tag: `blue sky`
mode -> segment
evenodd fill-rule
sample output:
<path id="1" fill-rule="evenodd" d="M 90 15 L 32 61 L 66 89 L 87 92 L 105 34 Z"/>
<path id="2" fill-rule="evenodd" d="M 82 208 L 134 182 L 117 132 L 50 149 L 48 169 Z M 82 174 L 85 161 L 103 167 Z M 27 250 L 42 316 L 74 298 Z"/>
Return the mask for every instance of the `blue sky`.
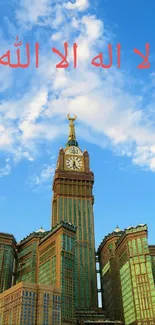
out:
<path id="1" fill-rule="evenodd" d="M 155 4 L 153 0 L 149 0 L 149 6 L 146 1 L 100 0 L 53 1 L 45 0 L 2 0 L 0 4 L 0 57 L 10 49 L 12 63 L 16 63 L 16 59 L 14 44 L 17 34 L 23 43 L 21 47 L 21 61 L 25 62 L 25 44 L 29 42 L 31 53 L 31 65 L 26 69 L 15 69 L 0 65 L 0 211 L 1 231 L 15 234 L 17 241 L 43 226 L 46 230 L 50 228 L 52 189 L 52 179 L 58 153 L 60 147 L 64 147 L 67 139 L 68 127 L 66 117 L 67 113 L 75 113 L 78 117 L 76 124 L 77 139 L 82 150 L 87 149 L 90 155 L 91 167 L 95 175 L 94 195 L 95 199 L 94 211 L 95 219 L 96 247 L 105 235 L 114 230 L 117 225 L 122 229 L 142 223 L 147 223 L 149 228 L 149 243 L 154 244 L 155 222 L 154 214 L 155 208 L 154 192 L 155 176 L 155 59 L 154 20 Z M 108 56 L 107 47 L 108 43 L 112 44 L 113 52 L 113 66 L 109 69 L 98 68 L 91 65 L 92 59 L 102 51 L 104 58 L 108 63 Z M 55 69 L 59 59 L 52 51 L 53 46 L 63 52 L 63 45 L 66 40 L 69 45 L 69 69 Z M 138 69 L 137 67 L 143 59 L 132 51 L 135 47 L 145 54 L 145 44 L 150 43 L 150 51 L 149 60 L 151 65 L 150 69 Z M 75 41 L 78 46 L 78 54 L 77 69 L 73 68 L 72 46 Z M 117 43 L 121 43 L 121 69 L 117 68 L 116 51 Z M 35 42 L 40 43 L 39 58 L 39 69 L 35 68 Z"/>

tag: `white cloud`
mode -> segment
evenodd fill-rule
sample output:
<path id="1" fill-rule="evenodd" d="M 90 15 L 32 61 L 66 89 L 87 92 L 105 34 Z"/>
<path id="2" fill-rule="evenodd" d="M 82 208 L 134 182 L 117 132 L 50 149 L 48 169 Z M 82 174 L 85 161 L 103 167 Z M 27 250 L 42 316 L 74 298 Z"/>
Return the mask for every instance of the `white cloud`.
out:
<path id="1" fill-rule="evenodd" d="M 35 175 L 33 179 L 32 184 L 37 186 L 47 182 L 50 180 L 51 181 L 53 175 L 55 170 L 55 166 L 54 165 L 50 166 L 52 165 L 44 165 L 42 170 L 39 175 Z"/>
<path id="2" fill-rule="evenodd" d="M 87 16 L 89 15 L 82 17 L 83 30 L 82 32 L 85 37 L 88 38 L 89 42 L 95 41 L 102 35 L 103 31 L 103 22 L 101 22 L 101 20 L 96 19 L 96 16 Z"/>
<path id="3" fill-rule="evenodd" d="M 1 67 L 0 80 L 0 91 L 1 93 L 8 89 L 10 87 L 12 87 L 12 73 L 11 69 L 4 67 L 7 69 L 3 69 L 3 67 Z M 3 54 L 6 52 L 2 52 L 2 49 L 1 48 L 1 53 Z"/>
<path id="4" fill-rule="evenodd" d="M 55 40 L 57 41 L 61 39 L 62 37 L 62 33 L 60 32 L 56 32 L 58 33 L 52 34 L 51 39 L 52 40 L 56 41 Z"/>
<path id="5" fill-rule="evenodd" d="M 1 168 L 0 166 L 0 178 L 4 176 L 6 176 L 10 174 L 11 170 L 11 166 L 8 162 L 7 160 L 5 166 Z"/>
<path id="6" fill-rule="evenodd" d="M 150 169 L 155 172 L 155 158 L 154 156 L 151 160 L 150 158 Z"/>
<path id="7" fill-rule="evenodd" d="M 28 0 L 20 0 L 19 3 L 18 9 L 16 11 L 16 16 L 17 20 L 23 24 L 32 24 L 34 25 L 38 23 L 40 18 L 45 19 L 48 17 L 51 11 L 51 6 L 50 8 L 51 1 L 49 0 L 32 0 L 34 1 Z"/>
<path id="8" fill-rule="evenodd" d="M 26 1 L 20 0 L 20 4 L 16 14 L 19 23 L 29 26 L 54 26 L 54 30 L 49 32 L 51 40 L 56 42 L 57 47 L 63 51 L 62 41 L 69 39 L 69 56 L 70 70 L 60 70 L 55 68 L 55 64 L 59 62 L 60 58 L 54 55 L 44 54 L 40 59 L 40 68 L 30 77 L 29 88 L 24 95 L 0 103 L 0 115 L 2 123 L 0 121 L 0 149 L 11 153 L 16 160 L 25 159 L 33 160 L 37 153 L 37 146 L 39 141 L 51 141 L 60 135 L 66 134 L 66 126 L 63 119 L 68 112 L 78 115 L 79 129 L 84 132 L 77 132 L 81 136 L 93 143 L 110 148 L 115 152 L 131 157 L 133 163 L 151 170 L 155 172 L 155 137 L 154 106 L 155 98 L 150 96 L 148 105 L 144 107 L 143 93 L 138 92 L 137 97 L 130 89 L 138 82 L 122 71 L 114 67 L 108 70 L 91 67 L 91 60 L 102 50 L 107 61 L 107 37 L 104 23 L 92 15 L 82 13 L 88 6 L 88 1 L 77 0 L 73 3 L 69 1 L 64 2 L 61 7 L 62 1 L 53 2 L 51 7 L 51 1 L 45 0 Z M 51 167 L 46 166 L 35 180 L 36 184 L 41 184 L 52 172 Z M 72 45 L 75 40 L 78 46 L 77 55 L 78 62 L 77 69 L 73 69 L 73 56 Z M 154 74 L 151 74 L 150 83 L 147 88 L 154 89 Z M 143 83 L 143 91 L 145 86 Z"/>
<path id="9" fill-rule="evenodd" d="M 76 0 L 74 3 L 70 2 L 70 1 L 65 4 L 64 5 L 65 8 L 71 10 L 77 10 L 81 11 L 85 10 L 89 7 L 89 3 L 88 0 Z"/>
<path id="10" fill-rule="evenodd" d="M 119 81 L 120 72 L 113 70 L 112 75 L 112 83 L 111 78 L 103 79 L 95 72 L 89 72 L 88 70 L 84 70 L 76 77 L 75 72 L 66 73 L 67 82 L 61 85 L 58 82 L 59 97 L 50 101 L 48 110 L 45 113 L 50 116 L 57 112 L 57 114 L 65 114 L 65 112 L 74 112 L 78 115 L 79 121 L 84 122 L 88 127 L 92 127 L 89 130 L 90 135 L 87 134 L 86 139 L 90 138 L 94 144 L 91 134 L 93 129 L 93 138 L 96 137 L 96 143 L 105 145 L 105 136 L 108 140 L 107 142 L 109 146 L 109 140 L 114 151 L 118 151 L 120 154 L 133 157 L 133 163 L 142 166 L 146 166 L 154 171 L 155 145 L 154 127 L 151 127 L 147 119 L 145 119 L 145 111 L 139 108 L 141 105 L 141 98 L 140 98 L 128 93 L 124 88 L 119 86 L 122 84 L 122 74 L 120 82 Z M 54 84 L 56 91 L 57 89 L 57 78 Z M 83 131 L 82 136 L 86 135 Z"/>

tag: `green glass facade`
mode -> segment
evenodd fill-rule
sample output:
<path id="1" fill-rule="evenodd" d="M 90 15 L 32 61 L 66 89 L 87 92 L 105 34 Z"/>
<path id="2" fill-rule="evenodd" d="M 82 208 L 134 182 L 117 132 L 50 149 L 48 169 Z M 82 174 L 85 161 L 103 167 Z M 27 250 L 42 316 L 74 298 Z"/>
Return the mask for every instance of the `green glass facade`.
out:
<path id="1" fill-rule="evenodd" d="M 138 325 L 143 321 L 146 321 L 150 320 L 150 325 L 155 319 L 155 289 L 153 276 L 152 269 L 151 258 L 149 255 L 149 249 L 147 240 L 146 236 L 141 238 L 136 238 L 128 241 L 128 248 L 129 260 L 121 267 L 120 272 L 122 292 L 125 324 L 131 324 L 136 320 Z"/>
<path id="2" fill-rule="evenodd" d="M 153 272 L 154 284 L 155 282 L 155 256 L 151 256 L 152 272 Z"/>
<path id="3" fill-rule="evenodd" d="M 36 256 L 38 243 L 37 241 L 32 241 L 34 242 L 29 241 L 31 242 L 26 245 L 22 245 L 22 246 L 18 248 L 18 257 L 16 275 L 16 283 L 18 283 L 21 281 L 29 282 L 32 283 L 36 283 L 37 264 L 37 260 Z"/>
<path id="4" fill-rule="evenodd" d="M 49 232 L 48 236 L 42 239 L 39 244 L 38 255 L 38 283 L 41 284 L 52 285 L 60 288 L 61 292 L 61 314 L 62 324 L 64 321 L 65 324 L 72 323 L 74 319 L 75 301 L 75 242 L 76 228 L 69 224 L 61 221 L 55 228 Z"/>
<path id="5" fill-rule="evenodd" d="M 56 281 L 56 243 L 55 241 L 51 243 L 50 244 L 42 250 L 41 251 L 39 258 L 39 266 L 38 279 L 38 283 L 52 285 L 54 285 Z"/>
<path id="6" fill-rule="evenodd" d="M 123 317 L 121 309 L 122 303 L 120 285 L 120 280 L 119 271 L 117 267 L 117 264 L 115 250 L 115 245 L 118 239 L 117 234 L 114 233 L 109 239 L 109 242 L 105 240 L 105 246 L 100 256 L 100 253 L 99 255 L 101 278 L 101 289 L 102 295 L 103 307 L 106 312 L 107 316 L 112 320 L 116 319 L 121 320 Z"/>
<path id="7" fill-rule="evenodd" d="M 75 248 L 75 302 L 76 308 L 88 309 L 92 306 L 96 306 L 97 302 L 96 281 L 96 270 L 95 259 L 94 236 L 94 224 L 92 199 L 78 199 L 67 197 L 62 197 L 60 196 L 57 201 L 58 221 L 63 220 L 70 223 L 74 224 L 74 226 L 77 226 L 77 234 Z"/>
<path id="8" fill-rule="evenodd" d="M 124 312 L 125 324 L 132 324 L 136 319 L 136 314 L 134 306 L 134 299 L 132 291 L 132 280 L 130 272 L 130 263 L 128 262 L 126 262 L 123 266 L 120 271 L 121 284 L 123 303 L 123 308 Z"/>
<path id="9" fill-rule="evenodd" d="M 61 265 L 60 270 L 61 274 L 61 278 L 62 306 L 62 315 L 63 321 L 67 323 L 70 319 L 74 319 L 75 299 L 75 237 L 71 237 L 65 234 L 62 234 L 61 239 Z"/>
<path id="10" fill-rule="evenodd" d="M 15 266 L 16 257 L 15 244 L 15 240 L 13 236 L 8 234 L 2 234 L 1 232 L 0 237 L 0 293 L 6 290 L 11 287 L 12 284 Z"/>
<path id="11" fill-rule="evenodd" d="M 108 315 L 112 316 L 112 312 L 116 306 L 119 311 L 117 319 L 124 321 L 125 325 L 151 325 L 155 324 L 155 293 L 154 270 L 154 252 L 153 247 L 149 250 L 147 235 L 147 225 L 140 225 L 136 227 L 131 227 L 118 233 L 118 231 L 108 235 L 100 246 L 98 251 L 101 269 L 102 292 L 103 298 L 103 303 Z M 121 297 L 119 304 L 118 305 L 119 296 Z M 111 244 L 113 240 L 115 243 Z"/>

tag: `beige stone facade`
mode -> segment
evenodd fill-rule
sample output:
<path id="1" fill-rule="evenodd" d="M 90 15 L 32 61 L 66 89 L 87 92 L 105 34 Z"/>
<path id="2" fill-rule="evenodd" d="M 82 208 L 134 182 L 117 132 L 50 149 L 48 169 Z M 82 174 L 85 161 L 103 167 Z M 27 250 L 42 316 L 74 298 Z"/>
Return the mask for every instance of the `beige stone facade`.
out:
<path id="1" fill-rule="evenodd" d="M 61 292 L 53 286 L 47 285 L 27 283 L 20 282 L 0 295 L 0 325 L 40 325 L 44 324 L 55 325 L 61 324 Z"/>

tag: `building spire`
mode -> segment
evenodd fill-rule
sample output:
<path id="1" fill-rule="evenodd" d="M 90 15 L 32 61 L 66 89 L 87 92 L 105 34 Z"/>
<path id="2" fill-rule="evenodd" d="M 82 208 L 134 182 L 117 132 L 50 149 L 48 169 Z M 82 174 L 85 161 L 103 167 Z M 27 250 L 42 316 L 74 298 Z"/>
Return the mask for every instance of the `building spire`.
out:
<path id="1" fill-rule="evenodd" d="M 70 121 L 69 126 L 69 132 L 67 146 L 78 146 L 78 144 L 76 140 L 75 128 L 74 121 L 75 121 L 77 117 L 74 113 L 74 117 L 71 118 L 69 113 L 67 116 L 67 119 Z"/>

